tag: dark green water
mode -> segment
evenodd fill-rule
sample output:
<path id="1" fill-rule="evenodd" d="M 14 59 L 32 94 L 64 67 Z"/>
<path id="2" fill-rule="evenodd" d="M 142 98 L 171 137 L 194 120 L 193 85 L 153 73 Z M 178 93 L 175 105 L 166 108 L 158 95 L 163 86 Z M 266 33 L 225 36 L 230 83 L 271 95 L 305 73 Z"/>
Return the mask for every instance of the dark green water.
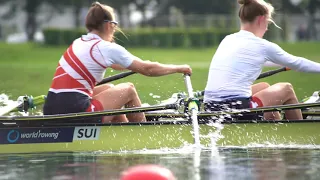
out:
<path id="1" fill-rule="evenodd" d="M 9 155 L 0 155 L 0 179 L 22 179 L 26 180 L 47 179 L 55 180 L 78 179 L 95 179 L 93 180 L 106 179 L 110 180 L 119 179 L 121 172 L 131 166 L 141 164 L 158 164 L 170 169 L 179 180 L 211 180 L 215 179 L 222 180 L 238 179 L 255 180 L 253 179 L 264 180 L 270 179 L 281 180 L 288 179 L 293 180 L 297 179 L 315 180 L 320 179 L 320 149 L 311 149 L 259 148 L 221 148 L 217 150 L 188 150 L 184 149 L 174 150 L 167 150 L 147 151 L 120 153 L 66 153 Z"/>

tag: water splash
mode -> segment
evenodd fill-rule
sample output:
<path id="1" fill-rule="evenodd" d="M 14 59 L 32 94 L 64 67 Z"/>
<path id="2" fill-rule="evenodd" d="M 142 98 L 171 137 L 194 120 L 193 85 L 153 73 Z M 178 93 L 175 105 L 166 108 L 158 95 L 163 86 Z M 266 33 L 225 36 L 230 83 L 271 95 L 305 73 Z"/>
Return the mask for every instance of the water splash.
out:
<path id="1" fill-rule="evenodd" d="M 1 94 L 0 95 L 0 107 L 3 107 L 11 104 L 16 102 L 17 101 L 10 100 L 8 95 L 7 95 L 3 93 Z"/>
<path id="2" fill-rule="evenodd" d="M 217 143 L 219 140 L 224 138 L 225 137 L 221 133 L 224 127 L 224 125 L 222 123 L 224 120 L 223 116 L 222 118 L 217 118 L 217 119 L 206 124 L 208 126 L 210 126 L 215 127 L 215 131 L 208 133 L 210 134 L 204 135 L 199 136 L 202 138 L 206 138 L 210 139 L 210 145 L 209 147 L 212 153 L 211 152 L 212 157 L 218 157 L 219 155 L 219 148 L 217 144 Z"/>
<path id="3" fill-rule="evenodd" d="M 158 99 L 162 97 L 160 95 L 156 95 L 152 93 L 149 93 L 149 97 L 150 96 L 155 99 Z"/>
<path id="4" fill-rule="evenodd" d="M 201 150 L 200 148 L 196 148 L 194 153 L 193 160 L 193 164 L 194 174 L 193 172 L 194 176 L 193 179 L 196 180 L 200 180 L 201 178 L 200 172 L 201 162 Z"/>

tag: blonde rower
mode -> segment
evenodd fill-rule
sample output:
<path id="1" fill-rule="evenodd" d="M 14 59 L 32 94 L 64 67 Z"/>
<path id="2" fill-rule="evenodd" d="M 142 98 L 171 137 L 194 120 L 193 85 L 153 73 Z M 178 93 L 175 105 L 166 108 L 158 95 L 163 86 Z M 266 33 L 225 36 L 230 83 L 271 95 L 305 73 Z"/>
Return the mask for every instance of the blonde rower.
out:
<path id="1" fill-rule="evenodd" d="M 133 83 L 124 83 L 116 85 L 108 84 L 96 87 L 94 86 L 101 81 L 107 68 L 119 69 L 127 69 L 148 76 L 161 76 L 176 73 L 191 74 L 193 70 L 187 65 L 167 65 L 155 62 L 143 61 L 129 52 L 123 47 L 113 42 L 115 32 L 118 24 L 115 20 L 115 15 L 112 7 L 97 2 L 92 4 L 86 17 L 86 27 L 89 33 L 75 40 L 71 46 L 65 51 L 60 60 L 50 88 L 44 108 L 44 114 L 58 114 L 99 111 L 110 109 L 118 109 L 124 106 L 128 108 L 141 106 L 141 102 Z M 134 114 L 111 116 L 107 116 L 103 118 L 103 122 L 117 122 L 140 121 L 146 121 L 144 113 L 134 113 Z"/>
<path id="2" fill-rule="evenodd" d="M 299 103 L 291 83 L 278 83 L 271 86 L 267 83 L 263 83 L 253 84 L 261 72 L 263 67 L 267 63 L 274 63 L 295 70 L 305 72 L 311 72 L 320 73 L 320 64 L 307 59 L 289 54 L 276 44 L 262 38 L 267 30 L 270 23 L 275 24 L 272 19 L 272 14 L 274 13 L 274 9 L 272 5 L 262 0 L 238 0 L 240 6 L 239 15 L 241 22 L 241 29 L 239 32 L 226 36 L 220 44 L 212 59 L 209 71 L 209 74 L 205 91 L 204 101 L 208 110 L 216 110 L 215 104 L 222 104 L 227 102 L 227 104 L 234 105 L 238 108 L 243 108 L 290 104 Z M 301 110 L 288 110 L 285 113 L 287 119 L 302 119 Z M 263 114 L 266 119 L 280 119 L 280 114 L 271 112 Z M 242 101 L 242 105 L 231 103 L 236 101 Z"/>

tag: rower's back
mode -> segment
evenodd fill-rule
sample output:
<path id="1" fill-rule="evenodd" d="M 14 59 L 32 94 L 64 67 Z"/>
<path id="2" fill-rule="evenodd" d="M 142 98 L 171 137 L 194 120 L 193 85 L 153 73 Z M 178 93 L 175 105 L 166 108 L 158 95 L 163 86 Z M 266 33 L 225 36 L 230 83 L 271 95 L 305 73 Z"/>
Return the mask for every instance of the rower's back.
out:
<path id="1" fill-rule="evenodd" d="M 222 101 L 226 99 L 233 98 L 243 97 L 247 98 L 251 96 L 251 89 L 250 87 L 257 78 L 261 72 L 263 65 L 266 61 L 264 54 L 264 48 L 266 40 L 256 37 L 253 33 L 242 30 L 239 32 L 226 36 L 219 46 L 213 57 L 209 70 L 209 74 L 205 91 L 204 102 L 215 101 Z"/>

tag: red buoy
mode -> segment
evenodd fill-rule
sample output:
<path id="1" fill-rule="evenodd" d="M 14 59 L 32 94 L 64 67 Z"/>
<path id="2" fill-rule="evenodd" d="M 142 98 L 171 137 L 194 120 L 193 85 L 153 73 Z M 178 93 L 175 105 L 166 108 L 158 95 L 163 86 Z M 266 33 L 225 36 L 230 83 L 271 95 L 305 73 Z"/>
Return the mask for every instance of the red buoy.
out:
<path id="1" fill-rule="evenodd" d="M 175 178 L 172 172 L 168 169 L 164 167 L 157 165 L 148 164 L 146 165 L 139 165 L 131 167 L 122 173 L 121 180 L 175 180 Z"/>

